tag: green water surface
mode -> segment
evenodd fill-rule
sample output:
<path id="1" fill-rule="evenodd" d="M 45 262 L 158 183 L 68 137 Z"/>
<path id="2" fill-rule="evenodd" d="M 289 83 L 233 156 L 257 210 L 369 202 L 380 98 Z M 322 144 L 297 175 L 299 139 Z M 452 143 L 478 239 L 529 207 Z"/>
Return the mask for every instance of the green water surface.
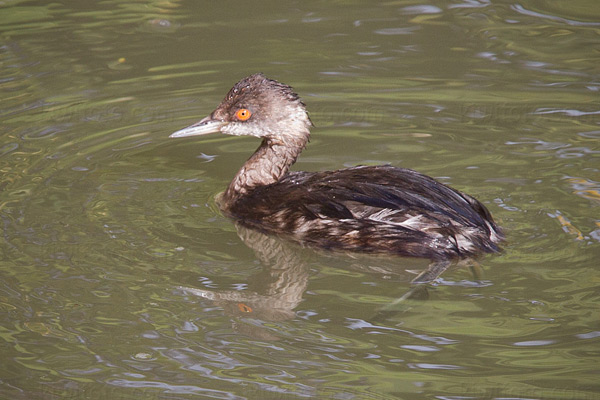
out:
<path id="1" fill-rule="evenodd" d="M 600 289 L 600 7 L 596 0 L 451 1 L 209 2 L 168 0 L 156 1 L 47 2 L 10 0 L 0 5 L 0 398 L 13 399 L 539 399 L 600 399 L 600 323 L 598 309 Z M 384 163 L 417 169 L 470 194 L 484 202 L 508 234 L 503 253 L 482 258 L 480 277 L 467 267 L 448 270 L 418 298 L 397 302 L 410 288 L 410 279 L 427 264 L 420 260 L 327 254 L 239 229 L 219 212 L 213 200 L 259 143 L 255 139 L 216 136 L 174 140 L 167 135 L 209 114 L 238 79 L 258 71 L 293 86 L 305 101 L 316 128 L 295 169 L 318 171 L 355 165 Z"/>

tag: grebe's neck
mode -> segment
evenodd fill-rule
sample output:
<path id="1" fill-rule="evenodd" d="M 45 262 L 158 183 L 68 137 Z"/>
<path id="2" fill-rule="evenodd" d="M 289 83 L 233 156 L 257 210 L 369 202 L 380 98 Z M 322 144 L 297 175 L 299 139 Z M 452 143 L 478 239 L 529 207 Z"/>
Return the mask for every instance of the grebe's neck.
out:
<path id="1" fill-rule="evenodd" d="M 238 198 L 242 197 L 258 186 L 265 186 L 279 181 L 288 171 L 290 167 L 296 160 L 306 145 L 309 139 L 309 134 L 308 129 L 301 135 L 283 135 L 276 138 L 263 138 L 262 143 L 251 157 L 245 163 L 235 176 L 221 198 L 222 204 L 226 207 L 234 203 Z"/>

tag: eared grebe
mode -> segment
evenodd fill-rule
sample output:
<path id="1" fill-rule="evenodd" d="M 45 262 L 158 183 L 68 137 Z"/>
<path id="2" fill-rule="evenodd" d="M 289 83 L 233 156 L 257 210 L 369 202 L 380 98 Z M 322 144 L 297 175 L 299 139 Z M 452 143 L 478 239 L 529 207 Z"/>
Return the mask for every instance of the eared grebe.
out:
<path id="1" fill-rule="evenodd" d="M 207 117 L 195 124 L 174 133 L 169 137 L 176 138 L 220 132 L 225 134 L 255 136 L 262 139 L 261 145 L 242 167 L 227 188 L 217 199 L 223 212 L 247 227 L 269 233 L 282 234 L 303 243 L 329 249 L 391 254 L 438 259 L 470 257 L 479 253 L 499 251 L 497 244 L 503 239 L 503 234 L 484 205 L 475 199 L 413 170 L 384 165 L 380 166 L 360 166 L 333 171 L 315 172 L 290 172 L 289 169 L 307 144 L 312 123 L 302 102 L 289 86 L 267 78 L 262 74 L 253 74 L 236 83 L 218 107 Z"/>

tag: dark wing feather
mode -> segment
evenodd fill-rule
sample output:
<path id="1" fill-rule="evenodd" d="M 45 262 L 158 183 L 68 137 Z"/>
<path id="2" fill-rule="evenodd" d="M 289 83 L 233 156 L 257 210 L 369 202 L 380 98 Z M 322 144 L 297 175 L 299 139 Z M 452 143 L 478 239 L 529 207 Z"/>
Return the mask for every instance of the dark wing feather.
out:
<path id="1" fill-rule="evenodd" d="M 324 200 L 321 195 L 319 201 L 332 202 L 340 204 L 352 202 L 371 207 L 379 210 L 383 209 L 396 210 L 408 213 L 432 213 L 449 218 L 458 218 L 460 222 L 469 225 L 478 225 L 482 223 L 482 218 L 490 217 L 486 209 L 476 200 L 413 170 L 397 168 L 389 166 L 378 166 L 376 167 L 358 167 L 341 170 L 334 173 L 318 173 L 311 176 L 306 180 L 306 185 L 313 188 L 312 193 L 318 193 L 328 195 Z"/>
<path id="2" fill-rule="evenodd" d="M 308 173 L 304 172 L 292 172 L 275 184 L 260 187 L 233 206 L 230 211 L 236 219 L 250 227 L 273 233 L 289 234 L 302 241 L 312 243 L 319 247 L 378 252 L 394 252 L 405 255 L 434 258 L 455 256 L 461 252 L 461 240 L 468 229 L 488 239 L 468 238 L 483 250 L 496 251 L 495 243 L 490 242 L 491 217 L 483 205 L 474 199 L 413 170 L 384 166 L 372 167 L 358 167 L 329 172 Z"/>

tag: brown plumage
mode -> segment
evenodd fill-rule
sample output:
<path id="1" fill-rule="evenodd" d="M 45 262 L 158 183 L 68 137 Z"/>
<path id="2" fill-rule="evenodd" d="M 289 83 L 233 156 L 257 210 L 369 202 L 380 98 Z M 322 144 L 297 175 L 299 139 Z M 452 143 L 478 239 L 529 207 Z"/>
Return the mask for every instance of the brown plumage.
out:
<path id="1" fill-rule="evenodd" d="M 388 166 L 361 166 L 333 171 L 315 172 L 289 172 L 289 168 L 307 144 L 312 125 L 304 105 L 290 87 L 259 74 L 254 74 L 237 82 L 214 112 L 199 122 L 175 133 L 170 137 L 181 137 L 219 132 L 232 135 L 248 135 L 262 138 L 262 144 L 242 167 L 218 201 L 224 213 L 248 227 L 270 233 L 284 235 L 307 244 L 330 249 L 393 254 L 440 259 L 471 256 L 481 253 L 499 251 L 498 244 L 504 236 L 484 205 L 475 199 L 413 170 Z"/>

